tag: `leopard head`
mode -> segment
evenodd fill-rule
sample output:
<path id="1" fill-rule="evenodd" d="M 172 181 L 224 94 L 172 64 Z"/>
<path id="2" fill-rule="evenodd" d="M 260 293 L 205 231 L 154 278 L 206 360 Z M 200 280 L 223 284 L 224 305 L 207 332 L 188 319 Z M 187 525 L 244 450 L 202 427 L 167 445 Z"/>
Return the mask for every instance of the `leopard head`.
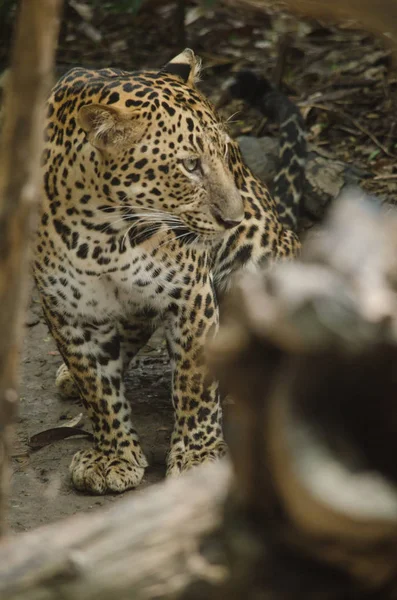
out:
<path id="1" fill-rule="evenodd" d="M 204 237 L 217 237 L 227 229 L 237 226 L 245 216 L 243 202 L 229 165 L 228 149 L 230 140 L 212 105 L 194 87 L 201 64 L 191 49 L 186 49 L 157 72 L 143 71 L 120 77 L 120 85 L 115 88 L 113 80 L 112 94 L 102 101 L 83 105 L 78 112 L 78 123 L 85 133 L 85 142 L 95 149 L 97 186 L 103 190 L 108 204 L 118 204 L 144 218 L 146 213 L 150 222 L 157 219 L 177 229 L 187 229 Z"/>

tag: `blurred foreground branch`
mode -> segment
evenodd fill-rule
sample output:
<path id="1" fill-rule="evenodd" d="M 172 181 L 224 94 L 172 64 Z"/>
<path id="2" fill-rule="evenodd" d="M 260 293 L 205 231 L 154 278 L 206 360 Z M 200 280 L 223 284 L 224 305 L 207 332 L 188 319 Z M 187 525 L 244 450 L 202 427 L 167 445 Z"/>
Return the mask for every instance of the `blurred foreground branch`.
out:
<path id="1" fill-rule="evenodd" d="M 397 49 L 397 2 L 393 0 L 351 0 L 347 2 L 342 0 L 244 0 L 221 0 L 225 5 L 238 7 L 242 6 L 259 11 L 271 9 L 287 10 L 299 15 L 317 19 L 330 19 L 338 23 L 355 20 L 365 29 L 383 37 L 388 42 L 392 44 L 393 48 Z"/>
<path id="2" fill-rule="evenodd" d="M 258 590 L 271 589 L 273 599 L 394 598 L 397 593 L 397 467 L 395 459 L 397 448 L 397 379 L 395 375 L 397 360 L 397 213 L 381 209 L 375 199 L 362 198 L 362 192 L 349 191 L 336 205 L 323 231 L 307 241 L 301 262 L 280 264 L 263 277 L 244 275 L 232 296 L 228 319 L 212 350 L 212 359 L 221 384 L 236 397 L 235 442 L 231 447 L 235 471 L 235 483 L 230 496 L 229 519 L 224 527 L 233 527 L 234 516 L 244 514 L 257 548 L 262 547 L 262 552 L 244 552 L 237 545 L 231 568 L 233 589 L 240 590 L 239 598 L 257 581 Z M 264 598 L 259 592 L 251 598 Z"/>
<path id="3" fill-rule="evenodd" d="M 7 79 L 7 92 L 5 100 L 2 137 L 0 144 L 0 328 L 1 335 L 0 350 L 0 535 L 4 529 L 4 520 L 8 483 L 7 457 L 10 434 L 10 425 L 16 410 L 17 394 L 18 339 L 21 334 L 21 309 L 23 302 L 26 269 L 27 247 L 32 221 L 38 200 L 40 151 L 42 134 L 43 112 L 52 70 L 61 0 L 23 0 L 21 4 L 15 35 L 11 71 Z"/>
<path id="4" fill-rule="evenodd" d="M 338 204 L 322 233 L 308 240 L 302 262 L 280 264 L 264 275 L 245 275 L 232 294 L 225 324 L 208 354 L 222 384 L 237 400 L 231 431 L 232 478 L 226 462 L 203 466 L 178 479 L 160 484 L 94 514 L 74 517 L 0 543 L 0 597 L 4 600 L 72 600 L 134 599 L 259 600 L 270 597 L 275 600 L 390 600 L 397 595 L 397 468 L 396 464 L 397 330 L 397 216 L 386 213 L 370 201 L 362 202 L 349 192 L 347 200 Z"/>

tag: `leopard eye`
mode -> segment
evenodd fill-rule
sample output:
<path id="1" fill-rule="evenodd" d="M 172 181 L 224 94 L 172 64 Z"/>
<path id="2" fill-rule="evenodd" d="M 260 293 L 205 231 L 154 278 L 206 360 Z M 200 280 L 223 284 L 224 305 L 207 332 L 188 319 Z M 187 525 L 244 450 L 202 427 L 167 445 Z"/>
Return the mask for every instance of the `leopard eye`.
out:
<path id="1" fill-rule="evenodd" d="M 200 165 L 200 160 L 197 158 L 190 157 L 192 158 L 187 158 L 182 160 L 182 163 L 184 167 L 187 171 L 192 173 L 193 172 L 199 169 Z"/>

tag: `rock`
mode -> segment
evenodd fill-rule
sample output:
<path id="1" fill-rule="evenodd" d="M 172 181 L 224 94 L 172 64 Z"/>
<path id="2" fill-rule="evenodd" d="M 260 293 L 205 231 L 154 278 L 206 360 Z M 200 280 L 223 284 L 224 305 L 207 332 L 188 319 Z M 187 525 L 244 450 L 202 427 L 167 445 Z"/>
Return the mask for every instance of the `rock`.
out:
<path id="1" fill-rule="evenodd" d="M 330 202 L 338 196 L 344 186 L 349 185 L 359 185 L 361 180 L 369 175 L 366 171 L 335 159 L 312 145 L 309 150 L 305 171 L 305 180 L 303 194 L 303 212 L 308 214 L 314 221 L 321 221 Z M 239 136 L 238 140 L 244 159 L 255 175 L 264 181 L 272 189 L 272 179 L 277 171 L 279 143 L 277 139 L 268 137 L 258 138 L 247 136 Z"/>

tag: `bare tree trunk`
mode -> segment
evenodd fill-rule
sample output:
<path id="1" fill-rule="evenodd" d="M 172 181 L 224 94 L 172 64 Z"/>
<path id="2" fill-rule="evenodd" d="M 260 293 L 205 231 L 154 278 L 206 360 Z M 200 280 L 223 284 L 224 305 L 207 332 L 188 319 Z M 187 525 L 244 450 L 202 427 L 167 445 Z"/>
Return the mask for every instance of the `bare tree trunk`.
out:
<path id="1" fill-rule="evenodd" d="M 17 399 L 17 365 L 26 272 L 28 241 L 39 196 L 39 171 L 44 105 L 52 71 L 62 0 L 23 0 L 21 4 L 16 30 L 12 59 L 12 67 L 7 83 L 5 98 L 3 128 L 0 150 L 0 328 L 1 335 L 0 350 L 0 534 L 4 532 L 4 526 L 8 481 L 7 456 L 10 441 L 10 426 L 16 411 Z"/>

